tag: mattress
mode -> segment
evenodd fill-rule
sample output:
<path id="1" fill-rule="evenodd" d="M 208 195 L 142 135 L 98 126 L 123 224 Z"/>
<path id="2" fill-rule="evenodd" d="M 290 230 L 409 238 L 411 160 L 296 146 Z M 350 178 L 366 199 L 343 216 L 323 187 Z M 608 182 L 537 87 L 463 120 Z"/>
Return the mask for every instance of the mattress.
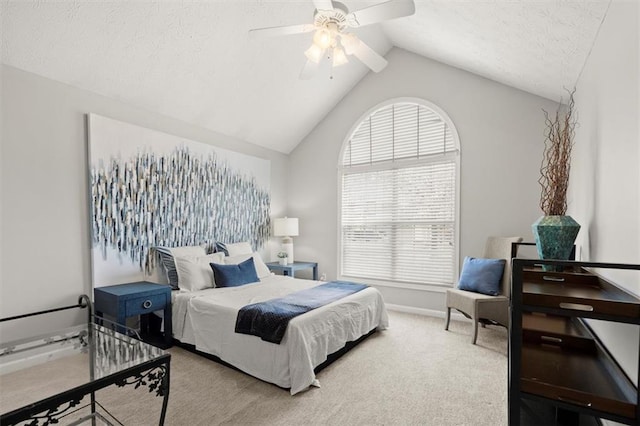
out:
<path id="1" fill-rule="evenodd" d="M 173 292 L 173 337 L 183 343 L 194 345 L 197 350 L 213 355 L 251 375 L 284 388 L 289 388 L 292 395 L 319 384 L 314 373 L 314 368 L 326 360 L 328 355 L 344 347 L 347 342 L 354 341 L 374 329 L 384 329 L 388 327 L 388 317 L 381 294 L 375 288 L 370 287 L 292 319 L 280 344 L 266 342 L 255 336 L 235 333 L 235 324 L 238 311 L 244 306 L 284 296 L 293 292 L 319 285 L 324 282 L 299 279 L 276 275 L 272 275 L 259 282 L 236 287 L 208 289 L 192 292 Z"/>

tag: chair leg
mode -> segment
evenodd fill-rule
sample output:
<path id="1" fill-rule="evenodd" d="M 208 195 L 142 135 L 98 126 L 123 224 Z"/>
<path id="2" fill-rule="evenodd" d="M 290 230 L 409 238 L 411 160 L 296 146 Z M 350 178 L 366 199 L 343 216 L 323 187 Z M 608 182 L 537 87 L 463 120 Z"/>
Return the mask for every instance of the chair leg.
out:
<path id="1" fill-rule="evenodd" d="M 443 329 L 448 330 L 450 322 L 451 308 L 449 307 L 447 307 L 446 313 L 445 328 Z"/>
<path id="2" fill-rule="evenodd" d="M 478 321 L 476 318 L 472 318 L 473 325 L 472 340 L 472 344 L 476 344 L 478 329 Z"/>

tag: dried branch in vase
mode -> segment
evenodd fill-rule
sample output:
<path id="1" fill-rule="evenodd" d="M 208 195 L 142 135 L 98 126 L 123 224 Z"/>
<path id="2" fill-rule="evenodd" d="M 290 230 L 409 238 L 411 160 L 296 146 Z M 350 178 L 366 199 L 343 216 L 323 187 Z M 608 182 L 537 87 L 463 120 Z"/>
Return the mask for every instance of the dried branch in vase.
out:
<path id="1" fill-rule="evenodd" d="M 556 111 L 555 116 L 550 116 L 548 112 L 544 110 L 546 127 L 545 136 L 545 146 L 540 171 L 541 175 L 538 181 L 541 186 L 540 206 L 545 215 L 565 215 L 567 208 L 567 193 L 570 171 L 571 154 L 576 123 L 574 115 L 574 89 L 569 94 L 567 106 L 560 105 Z"/>

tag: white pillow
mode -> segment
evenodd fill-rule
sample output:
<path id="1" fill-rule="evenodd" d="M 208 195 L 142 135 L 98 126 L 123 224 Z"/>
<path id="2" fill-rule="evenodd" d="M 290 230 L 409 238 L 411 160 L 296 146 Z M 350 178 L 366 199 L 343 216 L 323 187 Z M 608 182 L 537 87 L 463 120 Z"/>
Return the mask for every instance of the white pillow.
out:
<path id="1" fill-rule="evenodd" d="M 183 246 L 181 247 L 173 247 L 168 249 L 174 257 L 187 256 L 202 256 L 206 255 L 205 247 L 201 246 Z"/>
<path id="2" fill-rule="evenodd" d="M 253 253 L 253 250 L 249 242 L 239 242 L 238 243 L 224 244 L 224 248 L 227 252 L 229 257 L 233 257 L 243 255 L 249 255 Z"/>
<path id="3" fill-rule="evenodd" d="M 214 275 L 210 263 L 224 263 L 224 253 L 214 253 L 209 255 L 199 256 L 194 256 L 190 255 L 174 257 L 179 281 L 179 288 L 183 290 L 192 291 L 197 291 L 202 289 L 215 287 Z"/>
<path id="4" fill-rule="evenodd" d="M 254 252 L 249 254 L 244 254 L 236 256 L 229 256 L 224 258 L 224 263 L 228 265 L 233 265 L 238 264 L 252 257 L 254 260 L 254 264 L 258 278 L 261 279 L 271 275 L 271 273 L 269 269 L 264 262 L 258 252 Z"/>
<path id="5" fill-rule="evenodd" d="M 161 261 L 166 273 L 167 279 L 173 289 L 179 289 L 179 279 L 176 268 L 174 257 L 179 256 L 203 256 L 207 254 L 205 248 L 201 246 L 197 246 L 167 247 L 159 246 L 154 249 L 159 253 Z"/>

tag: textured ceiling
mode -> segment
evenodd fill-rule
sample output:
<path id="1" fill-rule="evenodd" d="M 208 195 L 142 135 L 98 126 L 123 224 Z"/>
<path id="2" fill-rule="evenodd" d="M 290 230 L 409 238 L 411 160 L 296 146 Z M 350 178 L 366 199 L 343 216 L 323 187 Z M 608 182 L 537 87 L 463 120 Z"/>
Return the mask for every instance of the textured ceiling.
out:
<path id="1" fill-rule="evenodd" d="M 312 80 L 299 80 L 298 75 L 306 60 L 303 53 L 310 43 L 310 33 L 250 41 L 247 31 L 254 28 L 311 22 L 314 8 L 311 1 L 228 0 L 192 1 L 120 1 L 2 0 L 2 62 L 9 65 L 169 116 L 259 145 L 289 153 L 369 70 L 354 58 L 348 65 L 335 69 L 333 80 L 327 73 Z M 355 30 L 360 38 L 383 55 L 394 45 L 551 99 L 558 99 L 564 94 L 563 87 L 573 87 L 608 7 L 609 0 L 506 0 L 502 1 L 416 0 L 416 15 Z M 378 2 L 343 1 L 352 11 Z"/>
<path id="2" fill-rule="evenodd" d="M 401 21 L 391 21 L 382 25 L 393 44 L 420 55 L 432 58 L 520 89 L 555 100 L 568 95 L 564 89 L 574 87 L 611 0 L 528 0 L 466 1 L 456 0 L 424 1 L 416 0 L 416 14 Z"/>

